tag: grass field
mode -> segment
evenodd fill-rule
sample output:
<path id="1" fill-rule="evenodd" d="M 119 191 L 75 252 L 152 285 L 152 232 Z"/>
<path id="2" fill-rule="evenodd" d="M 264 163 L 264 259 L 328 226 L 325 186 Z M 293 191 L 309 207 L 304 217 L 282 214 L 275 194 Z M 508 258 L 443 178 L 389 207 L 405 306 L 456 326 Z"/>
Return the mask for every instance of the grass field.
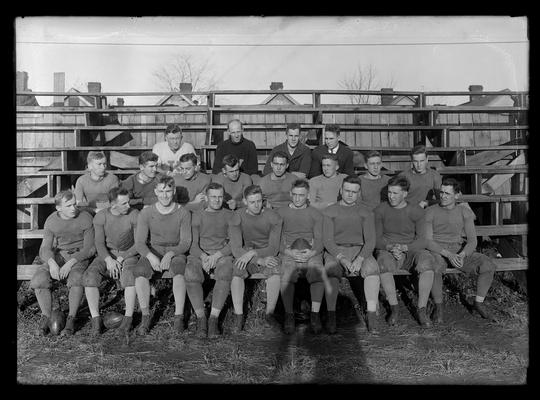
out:
<path id="1" fill-rule="evenodd" d="M 39 321 L 39 311 L 35 302 L 17 310 L 17 382 L 23 384 L 144 384 L 211 383 L 249 384 L 330 383 L 409 384 L 461 384 L 518 385 L 526 383 L 529 360 L 528 305 L 526 296 L 516 290 L 498 273 L 486 302 L 500 322 L 490 323 L 469 312 L 462 300 L 474 292 L 474 284 L 463 279 L 445 277 L 446 297 L 445 324 L 428 329 L 421 329 L 406 305 L 415 302 L 414 293 L 405 277 L 397 284 L 401 300 L 400 324 L 390 328 L 384 321 L 384 307 L 379 312 L 379 334 L 369 334 L 351 309 L 345 296 L 340 296 L 338 304 L 338 333 L 334 335 L 309 333 L 308 323 L 298 305 L 296 334 L 288 336 L 264 328 L 261 323 L 264 307 L 260 283 L 253 283 L 246 293 L 251 300 L 246 306 L 249 311 L 245 330 L 235 337 L 228 334 L 232 312 L 228 303 L 222 314 L 225 333 L 221 338 L 213 340 L 194 338 L 194 320 L 190 319 L 189 329 L 179 336 L 172 331 L 173 308 L 170 297 L 157 295 L 154 304 L 155 323 L 149 335 L 142 337 L 132 333 L 129 340 L 117 338 L 110 332 L 106 332 L 98 339 L 90 339 L 88 313 L 82 312 L 78 320 L 79 330 L 70 338 L 36 336 L 34 332 Z M 121 301 L 110 308 L 121 308 Z"/>

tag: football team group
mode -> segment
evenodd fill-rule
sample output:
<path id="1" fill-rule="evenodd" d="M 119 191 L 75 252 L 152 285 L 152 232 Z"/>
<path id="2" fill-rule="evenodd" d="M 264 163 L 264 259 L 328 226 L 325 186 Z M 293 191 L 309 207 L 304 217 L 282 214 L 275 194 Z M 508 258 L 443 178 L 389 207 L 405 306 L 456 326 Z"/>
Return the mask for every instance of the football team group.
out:
<path id="1" fill-rule="evenodd" d="M 91 335 L 97 337 L 104 331 L 100 310 L 100 288 L 104 279 L 118 279 L 124 291 L 125 313 L 115 332 L 124 336 L 134 329 L 142 336 L 150 332 L 152 319 L 150 304 L 153 280 L 171 277 L 175 305 L 174 330 L 181 333 L 187 328 L 184 314 L 186 294 L 196 316 L 196 336 L 219 337 L 218 318 L 227 298 L 231 294 L 234 311 L 233 335 L 243 329 L 244 280 L 255 273 L 264 278 L 266 287 L 266 327 L 291 334 L 295 331 L 293 304 L 296 282 L 301 276 L 309 282 L 311 302 L 310 327 L 313 333 L 323 332 L 320 309 L 324 297 L 327 310 L 324 329 L 330 334 L 336 333 L 336 308 L 340 279 L 345 278 L 365 296 L 365 302 L 354 304 L 359 316 L 364 319 L 369 332 L 377 332 L 379 289 L 383 290 L 390 307 L 384 318 L 392 326 L 399 321 L 394 273 L 401 269 L 409 271 L 418 280 L 417 321 L 424 329 L 443 322 L 443 274 L 448 266 L 476 277 L 476 296 L 472 307 L 482 318 L 495 319 L 483 303 L 497 268 L 488 256 L 476 252 L 475 214 L 466 203 L 460 202 L 460 184 L 453 178 L 443 178 L 429 166 L 425 146 L 419 145 L 411 150 L 411 167 L 390 178 L 382 172 L 382 156 L 377 150 L 364 155 L 365 174 L 359 176 L 354 172 L 353 151 L 340 140 L 339 126 L 327 125 L 323 133 L 324 144 L 312 149 L 306 145 L 299 124 L 287 124 L 285 141 L 270 152 L 261 177 L 258 172 L 257 155 L 255 144 L 243 136 L 243 122 L 234 119 L 228 123 L 228 138 L 217 146 L 212 174 L 203 173 L 193 145 L 182 141 L 182 130 L 176 125 L 167 126 L 165 140 L 139 156 L 139 171 L 122 182 L 106 168 L 106 154 L 90 150 L 87 158 L 88 172 L 78 178 L 74 189 L 59 192 L 55 197 L 56 210 L 46 219 L 43 239 L 36 263 L 40 264 L 31 280 L 41 311 L 39 334 L 51 333 L 53 280 L 69 287 L 69 311 L 61 335 L 72 335 L 76 332 L 75 319 L 84 294 L 91 314 Z M 204 279 L 214 279 L 211 308 L 207 318 L 202 288 Z M 281 324 L 274 314 L 280 294 L 285 313 Z M 137 300 L 142 315 L 140 324 L 133 328 L 133 316 Z M 430 316 L 425 309 L 431 294 L 435 305 Z"/>

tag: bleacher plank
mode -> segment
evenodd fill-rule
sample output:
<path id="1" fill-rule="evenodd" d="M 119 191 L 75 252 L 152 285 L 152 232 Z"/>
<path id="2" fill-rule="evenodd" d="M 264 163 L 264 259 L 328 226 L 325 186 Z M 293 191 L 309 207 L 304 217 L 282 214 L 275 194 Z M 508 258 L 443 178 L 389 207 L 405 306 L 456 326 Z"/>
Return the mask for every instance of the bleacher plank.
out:
<path id="1" fill-rule="evenodd" d="M 497 266 L 497 272 L 505 271 L 524 270 L 528 270 L 528 259 L 522 258 L 502 258 L 498 259 L 491 259 Z M 30 280 L 39 265 L 35 264 L 28 265 L 17 265 L 17 280 Z M 250 276 L 248 279 L 265 279 L 265 275 L 261 273 L 257 273 Z M 400 270 L 393 274 L 396 275 L 410 275 L 410 273 L 404 270 Z M 452 268 L 447 268 L 446 273 L 459 273 L 459 270 Z M 163 276 L 165 278 L 172 278 L 172 277 L 168 270 Z"/>

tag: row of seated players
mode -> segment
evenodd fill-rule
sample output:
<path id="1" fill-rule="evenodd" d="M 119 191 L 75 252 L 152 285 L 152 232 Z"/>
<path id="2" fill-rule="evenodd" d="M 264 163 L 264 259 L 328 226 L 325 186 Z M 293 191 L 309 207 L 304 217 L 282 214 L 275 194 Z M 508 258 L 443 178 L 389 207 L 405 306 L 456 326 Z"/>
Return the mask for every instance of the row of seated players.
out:
<path id="1" fill-rule="evenodd" d="M 234 332 L 242 330 L 244 278 L 258 271 L 266 276 L 267 301 L 266 320 L 270 328 L 278 326 L 273 314 L 280 293 L 285 309 L 284 332 L 294 332 L 293 304 L 294 283 L 303 274 L 310 284 L 312 305 L 311 326 L 316 333 L 322 330 L 319 314 L 322 299 L 325 295 L 328 309 L 328 333 L 336 332 L 335 309 L 339 278 L 361 275 L 367 304 L 366 323 L 370 332 L 376 329 L 376 306 L 381 284 L 391 307 L 387 322 L 395 324 L 398 317 L 397 297 L 392 273 L 401 268 L 418 274 L 418 320 L 424 328 L 432 325 L 425 308 L 431 292 L 435 303 L 433 321 L 442 322 L 442 275 L 447 265 L 478 274 L 475 308 L 482 317 L 494 319 L 482 304 L 492 282 L 495 266 L 488 257 L 476 252 L 475 216 L 468 206 L 455 204 L 461 192 L 456 180 L 447 178 L 438 186 L 436 203 L 424 210 L 426 200 L 410 200 L 414 182 L 401 175 L 391 178 L 386 185 L 387 200 L 375 205 L 361 201 L 365 180 L 355 176 L 345 176 L 334 188 L 334 198 L 316 207 L 310 204 L 311 189 L 316 180 L 293 179 L 286 183 L 288 154 L 276 152 L 271 163 L 273 172 L 241 190 L 242 200 L 230 193 L 227 201 L 227 182 L 239 175 L 237 158 L 229 154 L 232 166 L 225 163 L 221 176 L 207 180 L 200 193 L 190 192 L 190 186 L 182 182 L 205 175 L 196 169 L 196 156 L 191 152 L 180 157 L 180 174 L 157 174 L 155 154 L 148 152 L 141 155 L 139 172 L 107 191 L 109 206 L 99 210 L 94 217 L 77 205 L 77 196 L 68 190 L 55 196 L 56 211 L 47 219 L 40 254 L 42 264 L 31 281 L 42 311 L 40 333 L 47 334 L 52 300 L 51 279 L 66 280 L 69 287 L 69 314 L 63 334 L 73 334 L 75 316 L 84 291 L 92 314 L 92 333 L 98 335 L 102 330 L 99 312 L 99 284 L 104 277 L 119 278 L 125 290 L 126 316 L 117 332 L 124 334 L 131 328 L 134 305 L 137 297 L 143 316 L 137 333 L 146 334 L 150 327 L 150 280 L 169 269 L 172 276 L 175 305 L 174 330 L 181 332 L 186 327 L 183 315 L 186 291 L 197 317 L 197 332 L 202 336 L 216 336 L 218 317 L 230 290 L 235 314 Z M 204 309 L 202 284 L 211 272 L 216 280 L 210 316 L 207 320 Z M 90 176 L 100 167 L 102 180 L 111 175 L 105 172 L 104 154 L 89 153 Z M 323 155 L 321 177 L 335 176 L 337 163 L 333 154 Z M 96 212 L 98 201 L 86 191 L 80 206 Z M 291 249 L 291 245 L 298 238 L 309 239 L 312 249 Z M 419 155 L 412 153 L 412 165 L 427 164 L 425 150 Z M 181 206 L 177 201 L 177 190 L 186 189 L 190 200 Z M 380 168 L 380 156 L 367 156 L 367 164 L 373 161 Z M 422 199 L 426 199 L 428 190 L 424 184 Z"/>

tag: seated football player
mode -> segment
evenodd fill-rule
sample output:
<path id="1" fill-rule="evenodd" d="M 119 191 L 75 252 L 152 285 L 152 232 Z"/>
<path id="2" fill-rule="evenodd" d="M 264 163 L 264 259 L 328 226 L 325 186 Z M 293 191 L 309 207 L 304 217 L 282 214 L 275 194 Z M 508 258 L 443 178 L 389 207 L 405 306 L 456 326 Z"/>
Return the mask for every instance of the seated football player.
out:
<path id="1" fill-rule="evenodd" d="M 408 203 L 406 199 L 410 184 L 406 177 L 398 176 L 393 176 L 388 183 L 388 201 L 382 203 L 375 208 L 376 249 L 375 256 L 380 269 L 380 280 L 391 309 L 388 319 L 390 325 L 396 324 L 398 317 L 398 304 L 393 273 L 400 269 L 410 271 L 412 270 L 419 275 L 418 292 L 418 319 L 422 327 L 427 328 L 433 326 L 426 312 L 426 307 L 433 282 L 434 270 L 434 259 L 426 247 L 424 210 L 418 205 Z"/>
<path id="2" fill-rule="evenodd" d="M 150 299 L 150 279 L 162 277 L 164 271 L 170 270 L 170 273 L 173 277 L 173 292 L 175 303 L 174 323 L 173 328 L 176 333 L 184 332 L 184 309 L 186 293 L 184 274 L 186 267 L 186 255 L 191 243 L 191 213 L 184 207 L 175 202 L 175 180 L 170 176 L 161 175 L 157 181 L 154 189 L 157 200 L 152 206 L 145 208 L 139 213 L 135 237 L 135 245 L 140 258 L 133 271 L 137 296 L 142 315 L 142 320 L 137 330 L 140 335 L 148 334 L 150 328 L 151 318 L 149 307 Z"/>
<path id="3" fill-rule="evenodd" d="M 100 151 L 90 151 L 87 156 L 87 164 L 88 172 L 78 178 L 76 182 L 74 194 L 79 208 L 83 207 L 93 215 L 101 209 L 105 208 L 109 205 L 107 196 L 110 189 L 119 186 L 119 179 L 112 173 L 106 171 L 107 159 L 104 153 Z"/>
<path id="4" fill-rule="evenodd" d="M 295 289 L 295 284 L 300 276 L 305 276 L 310 285 L 311 303 L 310 325 L 313 333 L 320 333 L 322 329 L 319 313 L 325 289 L 322 276 L 323 264 L 323 256 L 322 225 L 323 217 L 320 211 L 308 204 L 309 183 L 305 180 L 296 180 L 293 184 L 290 193 L 292 200 L 288 206 L 280 208 L 276 211 L 283 218 L 283 223 L 280 253 L 282 273 L 281 284 L 281 295 L 285 310 L 284 331 L 287 335 L 295 332 L 295 323 L 293 311 L 293 301 Z M 310 249 L 294 249 L 297 239 L 304 239 L 310 243 Z"/>
<path id="5" fill-rule="evenodd" d="M 454 267 L 468 274 L 477 274 L 476 291 L 476 296 L 473 307 L 484 319 L 495 320 L 491 313 L 485 308 L 484 301 L 492 283 L 496 266 L 488 256 L 475 251 L 477 244 L 477 236 L 474 223 L 476 216 L 468 207 L 458 207 L 456 202 L 461 194 L 460 184 L 454 178 L 444 178 L 441 183 L 439 204 L 428 207 L 425 214 L 427 247 L 433 254 L 435 261 L 435 274 L 431 292 L 435 305 L 433 316 L 433 320 L 438 323 L 443 323 L 443 307 L 442 276 L 448 266 Z"/>
<path id="6" fill-rule="evenodd" d="M 217 183 L 210 183 L 205 191 L 208 201 L 205 209 L 194 211 L 192 221 L 192 234 L 193 238 L 187 264 L 185 276 L 188 296 L 197 317 L 197 335 L 202 338 L 207 337 L 214 338 L 219 336 L 218 323 L 218 317 L 229 294 L 233 271 L 233 263 L 232 248 L 241 246 L 241 239 L 238 227 L 240 219 L 236 213 L 222 207 L 224 193 L 223 186 Z M 203 284 L 205 277 L 209 277 L 213 272 L 215 283 L 213 290 L 210 316 L 207 321 L 203 299 Z"/>
<path id="7" fill-rule="evenodd" d="M 349 175 L 338 173 L 338 162 L 336 154 L 324 154 L 321 159 L 322 167 L 322 174 L 318 176 L 314 177 L 309 180 L 310 189 L 309 198 L 310 205 L 320 210 L 325 208 L 332 204 L 337 202 L 340 189 L 344 178 Z"/>
<path id="8" fill-rule="evenodd" d="M 367 205 L 372 210 L 381 203 L 382 200 L 386 202 L 387 191 L 386 187 L 390 178 L 386 175 L 381 174 L 382 164 L 382 155 L 377 151 L 373 150 L 368 152 L 365 157 L 365 161 L 364 165 L 367 171 L 365 174 L 359 176 L 361 182 L 362 190 L 361 188 L 360 198 L 366 206 Z"/>
<path id="9" fill-rule="evenodd" d="M 158 179 L 161 175 L 157 171 L 158 154 L 157 155 L 150 151 L 146 151 L 141 153 L 138 160 L 139 164 L 140 172 L 134 174 L 122 181 L 120 186 L 128 190 L 131 206 L 139 210 L 145 207 L 155 204 L 157 200 L 155 193 L 155 186 Z"/>
<path id="10" fill-rule="evenodd" d="M 133 274 L 133 269 L 137 263 L 139 258 L 135 245 L 134 238 L 139 211 L 129 207 L 129 192 L 123 188 L 112 188 L 108 194 L 108 200 L 110 207 L 103 209 L 97 213 L 93 220 L 95 235 L 95 245 L 97 252 L 97 256 L 86 270 L 82 278 L 86 297 L 91 316 L 92 325 L 91 336 L 98 336 L 102 331 L 102 321 L 99 309 L 99 288 L 104 278 L 119 279 L 124 292 L 125 308 L 125 314 L 121 324 L 116 331 L 119 335 L 124 335 L 130 331 L 136 298 L 135 281 Z"/>
<path id="11" fill-rule="evenodd" d="M 367 304 L 367 327 L 370 332 L 376 332 L 376 311 L 380 282 L 378 265 L 372 254 L 375 247 L 375 229 L 373 212 L 358 202 L 361 189 L 360 178 L 348 176 L 343 180 L 340 192 L 342 198 L 338 203 L 328 206 L 323 212 L 323 243 L 326 250 L 324 254 L 324 265 L 333 290 L 325 293 L 328 315 L 328 333 L 336 333 L 336 321 L 335 314 L 339 281 L 343 276 L 352 277 L 360 275 L 364 280 L 364 291 Z"/>
<path id="12" fill-rule="evenodd" d="M 238 209 L 237 213 L 240 219 L 240 229 L 244 247 L 232 248 L 233 254 L 236 260 L 234 266 L 233 276 L 231 286 L 231 292 L 237 324 L 234 328 L 234 332 L 241 330 L 243 321 L 243 313 L 244 279 L 255 273 L 263 273 L 265 277 L 266 291 L 266 308 L 265 325 L 270 328 L 277 328 L 278 324 L 275 319 L 274 312 L 280 293 L 280 266 L 278 255 L 280 244 L 282 224 L 282 219 L 274 210 L 263 207 L 262 190 L 258 185 L 250 185 L 244 191 L 243 200 L 245 208 Z"/>
<path id="13" fill-rule="evenodd" d="M 263 199 L 266 203 L 266 207 L 277 209 L 288 205 L 291 199 L 290 196 L 290 191 L 292 183 L 298 179 L 295 175 L 287 171 L 289 156 L 284 152 L 278 151 L 273 154 L 271 162 L 272 172 L 264 176 L 259 180 L 258 184 L 261 188 L 263 193 Z"/>
<path id="14" fill-rule="evenodd" d="M 203 208 L 206 200 L 205 191 L 206 186 L 212 181 L 210 176 L 199 171 L 197 164 L 198 160 L 196 155 L 192 153 L 182 154 L 179 160 L 179 165 L 174 171 L 172 176 L 175 182 L 177 195 L 177 199 L 178 203 L 183 205 L 190 211 Z"/>
<path id="15" fill-rule="evenodd" d="M 75 331 L 74 321 L 84 293 L 82 279 L 83 275 L 95 253 L 94 240 L 94 229 L 92 223 L 92 216 L 86 210 L 79 211 L 76 205 L 76 198 L 72 191 L 66 190 L 54 195 L 56 211 L 51 214 L 45 222 L 43 239 L 39 252 L 39 258 L 42 263 L 37 269 L 30 282 L 30 287 L 35 290 L 36 297 L 42 314 L 39 325 L 38 333 L 46 336 L 49 332 L 49 320 L 52 310 L 52 295 L 51 291 L 52 279 L 66 284 L 69 289 L 69 310 L 65 326 L 60 335 L 73 335 Z"/>
<path id="16" fill-rule="evenodd" d="M 244 203 L 242 201 L 244 191 L 248 186 L 252 185 L 252 180 L 250 176 L 240 171 L 239 161 L 237 157 L 231 154 L 228 154 L 223 157 L 223 165 L 221 173 L 216 175 L 212 175 L 212 181 L 221 184 L 224 188 L 224 207 L 233 210 L 244 207 Z"/>

